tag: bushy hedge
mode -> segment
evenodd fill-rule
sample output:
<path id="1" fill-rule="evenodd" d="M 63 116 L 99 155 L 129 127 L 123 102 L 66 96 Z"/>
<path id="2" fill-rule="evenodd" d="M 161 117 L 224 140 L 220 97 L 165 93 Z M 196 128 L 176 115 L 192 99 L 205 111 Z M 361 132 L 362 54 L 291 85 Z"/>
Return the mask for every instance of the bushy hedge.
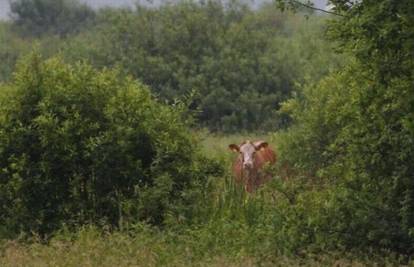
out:
<path id="1" fill-rule="evenodd" d="M 192 200 L 199 186 L 205 182 L 208 173 L 216 171 L 209 162 L 202 160 L 187 129 L 187 123 L 183 118 L 184 105 L 178 104 L 172 107 L 160 104 L 151 96 L 148 89 L 137 81 L 123 77 L 116 71 L 97 71 L 85 64 L 67 65 L 57 57 L 43 62 L 39 56 L 32 56 L 21 63 L 13 81 L 6 88 L 2 88 L 0 120 L 0 224 L 3 232 L 14 233 L 30 231 L 47 233 L 63 225 L 77 225 L 86 223 L 118 225 L 133 220 L 145 220 L 155 224 L 163 224 L 166 214 L 183 218 L 190 215 Z"/>
<path id="2" fill-rule="evenodd" d="M 346 15 L 347 19 L 339 19 L 330 25 L 330 34 L 341 43 L 340 49 L 354 56 L 353 62 L 339 72 L 332 74 L 313 86 L 306 87 L 299 96 L 283 105 L 286 111 L 290 111 L 295 123 L 281 143 L 281 152 L 284 158 L 308 174 L 306 182 L 311 185 L 312 195 L 308 192 L 299 195 L 300 199 L 307 195 L 307 203 L 315 203 L 306 209 L 301 209 L 302 205 L 296 205 L 303 222 L 297 234 L 307 233 L 308 242 L 319 243 L 319 248 L 384 249 L 399 253 L 412 255 L 414 248 L 414 145 L 414 122 L 413 59 L 414 5 L 412 1 L 363 1 L 349 5 L 339 1 L 333 1 L 339 11 Z"/>

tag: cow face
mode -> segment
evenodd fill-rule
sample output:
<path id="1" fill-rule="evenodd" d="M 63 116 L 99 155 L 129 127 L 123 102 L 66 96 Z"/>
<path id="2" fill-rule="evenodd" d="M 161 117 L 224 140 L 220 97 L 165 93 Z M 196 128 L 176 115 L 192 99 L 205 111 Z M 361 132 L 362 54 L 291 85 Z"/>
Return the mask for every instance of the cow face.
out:
<path id="1" fill-rule="evenodd" d="M 242 165 L 244 170 L 251 170 L 255 168 L 255 160 L 256 152 L 268 146 L 267 142 L 261 141 L 260 141 L 253 143 L 249 141 L 245 141 L 239 146 L 234 144 L 230 144 L 229 147 L 232 151 L 240 153 L 240 157 L 242 161 Z"/>

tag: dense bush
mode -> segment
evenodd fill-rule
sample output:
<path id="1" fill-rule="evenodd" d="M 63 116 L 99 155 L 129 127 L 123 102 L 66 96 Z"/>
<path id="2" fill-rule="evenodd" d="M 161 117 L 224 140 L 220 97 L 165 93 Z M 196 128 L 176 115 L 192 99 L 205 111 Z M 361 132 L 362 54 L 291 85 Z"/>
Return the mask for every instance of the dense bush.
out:
<path id="1" fill-rule="evenodd" d="M 173 108 L 157 103 L 145 86 L 116 72 L 106 70 L 99 72 L 85 64 L 68 65 L 56 58 L 44 62 L 36 55 L 21 63 L 10 85 L 2 87 L 0 121 L 0 224 L 3 231 L 10 234 L 31 231 L 47 233 L 65 224 L 71 226 L 86 223 L 119 225 L 138 220 L 144 220 L 156 224 L 163 224 L 168 213 L 170 217 L 179 216 L 184 219 L 191 215 L 191 207 L 196 204 L 193 199 L 198 193 L 198 188 L 206 182 L 207 174 L 221 171 L 201 158 L 187 129 L 187 123 L 183 116 L 185 105 L 178 103 Z"/>
<path id="2" fill-rule="evenodd" d="M 321 198 L 324 191 L 332 192 L 324 201 L 314 201 L 315 205 L 310 209 L 301 213 L 312 225 L 310 236 L 322 236 L 325 241 L 320 244 L 333 246 L 331 236 L 341 245 L 346 248 L 375 248 L 390 249 L 399 253 L 413 253 L 414 205 L 413 161 L 414 155 L 414 133 L 413 129 L 414 107 L 413 81 L 414 5 L 411 1 L 361 1 L 350 5 L 342 1 L 333 1 L 336 5 L 336 11 L 345 16 L 330 23 L 330 35 L 338 41 L 341 50 L 354 56 L 355 61 L 339 72 L 329 76 L 313 86 L 306 87 L 300 96 L 285 103 L 284 110 L 289 111 L 296 122 L 294 127 L 286 134 L 281 147 L 286 159 L 304 170 L 310 170 L 313 177 L 313 187 L 322 191 L 314 194 L 314 200 Z M 319 220 L 320 216 L 311 210 L 324 210 L 332 220 Z"/>

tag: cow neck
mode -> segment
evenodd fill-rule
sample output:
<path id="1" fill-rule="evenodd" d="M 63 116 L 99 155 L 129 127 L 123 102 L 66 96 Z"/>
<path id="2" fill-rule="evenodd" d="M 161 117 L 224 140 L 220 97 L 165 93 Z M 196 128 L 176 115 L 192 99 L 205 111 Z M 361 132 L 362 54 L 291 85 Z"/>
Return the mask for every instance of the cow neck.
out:
<path id="1" fill-rule="evenodd" d="M 250 180 L 250 179 L 258 177 L 257 176 L 257 168 L 253 167 L 250 171 L 247 171 L 243 168 L 241 168 L 241 172 L 243 179 L 246 178 Z M 247 177 L 245 177 L 245 174 L 247 174 Z"/>

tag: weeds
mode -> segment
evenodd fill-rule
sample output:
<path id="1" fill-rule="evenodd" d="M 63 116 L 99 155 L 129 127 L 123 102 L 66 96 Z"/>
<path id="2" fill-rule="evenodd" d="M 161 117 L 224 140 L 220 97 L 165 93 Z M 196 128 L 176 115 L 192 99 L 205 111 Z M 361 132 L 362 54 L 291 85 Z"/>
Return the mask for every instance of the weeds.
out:
<path id="1" fill-rule="evenodd" d="M 199 204 L 200 211 L 193 221 L 180 224 L 173 220 L 162 229 L 142 223 L 128 224 L 120 230 L 90 226 L 81 227 L 77 231 L 67 228 L 60 229 L 49 241 L 34 238 L 29 241 L 9 241 L 3 240 L 0 244 L 0 266 L 9 267 L 22 266 L 26 267 L 49 266 L 175 266 L 367 266 L 397 266 L 402 260 L 388 252 L 380 256 L 375 253 L 368 254 L 342 251 L 336 253 L 328 252 L 333 250 L 311 250 L 309 244 L 319 240 L 311 233 L 315 225 L 309 218 L 323 219 L 323 212 L 311 211 L 320 215 L 306 217 L 307 212 L 297 213 L 312 207 L 314 201 L 325 201 L 312 198 L 311 192 L 307 195 L 297 196 L 295 192 L 298 187 L 293 180 L 286 181 L 277 176 L 253 194 L 247 194 L 240 185 L 236 184 L 229 171 L 223 177 L 210 181 Z M 243 140 L 246 136 L 229 136 L 225 138 L 210 136 L 204 139 L 205 151 L 217 147 L 216 155 L 221 153 L 223 165 L 231 162 L 231 154 L 226 151 L 228 142 Z M 315 240 L 307 240 L 313 236 Z"/>

